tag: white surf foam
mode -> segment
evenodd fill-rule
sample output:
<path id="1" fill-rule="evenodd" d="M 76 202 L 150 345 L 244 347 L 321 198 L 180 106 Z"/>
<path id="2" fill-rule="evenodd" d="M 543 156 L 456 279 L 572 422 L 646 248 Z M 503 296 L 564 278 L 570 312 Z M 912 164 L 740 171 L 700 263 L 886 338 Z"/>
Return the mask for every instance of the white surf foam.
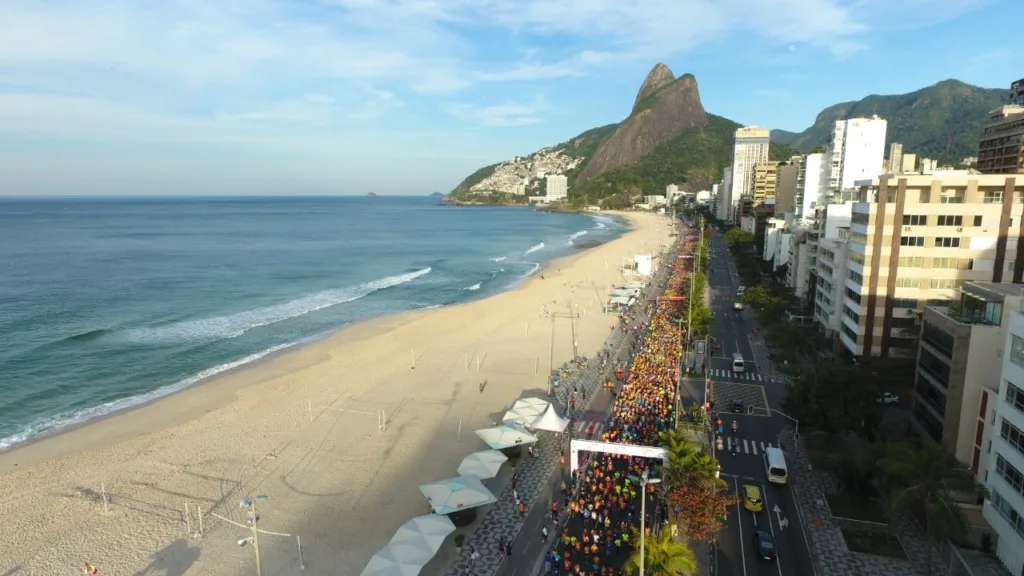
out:
<path id="1" fill-rule="evenodd" d="M 506 258 L 506 256 L 500 256 L 498 257 L 494 257 L 490 258 L 491 261 L 496 262 L 500 262 L 505 260 Z"/>
<path id="2" fill-rule="evenodd" d="M 184 379 L 149 392 L 105 403 L 97 406 L 39 419 L 31 423 L 20 433 L 0 439 L 0 452 L 45 433 L 51 433 L 115 412 L 143 404 L 182 390 L 201 381 L 221 373 L 261 359 L 271 354 L 307 341 L 308 340 L 275 346 L 239 359 L 206 369 Z"/>
<path id="3" fill-rule="evenodd" d="M 524 257 L 541 249 L 545 248 L 545 242 L 541 242 L 526 250 L 523 254 Z"/>
<path id="4" fill-rule="evenodd" d="M 480 289 L 481 287 L 481 283 L 477 283 L 473 285 L 462 289 L 465 291 L 475 291 Z"/>
<path id="5" fill-rule="evenodd" d="M 592 215 L 591 217 L 596 223 L 595 229 L 606 229 L 610 225 L 614 226 L 617 223 L 611 218 L 600 216 Z"/>
<path id="6" fill-rule="evenodd" d="M 584 231 L 579 231 L 569 236 L 567 242 L 570 245 L 572 245 L 575 239 L 587 234 L 587 230 L 582 230 Z"/>
<path id="7" fill-rule="evenodd" d="M 237 337 L 252 329 L 272 324 L 359 299 L 377 291 L 403 284 L 430 273 L 432 268 L 428 267 L 413 272 L 382 278 L 354 286 L 317 292 L 288 302 L 223 316 L 174 323 L 163 326 L 129 329 L 120 334 L 134 344 L 157 345 L 211 341 Z"/>

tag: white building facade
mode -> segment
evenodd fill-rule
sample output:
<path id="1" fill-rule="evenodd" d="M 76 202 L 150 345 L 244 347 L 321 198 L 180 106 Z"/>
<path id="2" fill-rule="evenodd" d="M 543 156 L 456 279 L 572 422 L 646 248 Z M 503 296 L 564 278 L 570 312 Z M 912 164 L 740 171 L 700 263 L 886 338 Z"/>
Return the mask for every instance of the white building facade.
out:
<path id="1" fill-rule="evenodd" d="M 885 151 L 885 142 L 887 126 L 887 121 L 875 116 L 871 118 L 857 118 L 835 122 L 831 138 L 824 154 L 826 171 L 825 186 L 829 202 L 833 202 L 852 199 L 842 197 L 843 192 L 857 189 L 857 180 L 873 179 L 884 173 Z"/>
<path id="2" fill-rule="evenodd" d="M 804 155 L 798 164 L 797 185 L 794 206 L 797 218 L 801 220 L 807 220 L 814 217 L 816 208 L 820 206 L 820 199 L 822 194 L 824 171 L 823 161 L 824 155 L 820 153 Z"/>
<path id="3" fill-rule="evenodd" d="M 546 197 L 548 202 L 557 201 L 557 200 L 567 198 L 567 177 L 560 175 L 548 175 L 546 178 Z"/>
<path id="4" fill-rule="evenodd" d="M 1003 357 L 998 399 L 995 403 L 995 414 L 986 481 L 989 496 L 983 505 L 983 515 L 998 535 L 996 546 L 996 555 L 1012 574 L 1021 574 L 1024 569 L 1024 314 L 1015 311 L 1009 321 Z"/>
<path id="5" fill-rule="evenodd" d="M 733 160 L 731 167 L 731 186 L 722 192 L 726 197 L 728 207 L 732 210 L 741 197 L 752 193 L 753 174 L 755 165 L 760 162 L 767 162 L 769 158 L 770 130 L 755 126 L 748 126 L 736 130 L 735 134 Z"/>
<path id="6" fill-rule="evenodd" d="M 726 167 L 723 172 L 723 180 L 716 196 L 716 216 L 719 220 L 726 221 L 731 220 L 732 212 L 731 190 L 732 182 L 732 167 Z"/>

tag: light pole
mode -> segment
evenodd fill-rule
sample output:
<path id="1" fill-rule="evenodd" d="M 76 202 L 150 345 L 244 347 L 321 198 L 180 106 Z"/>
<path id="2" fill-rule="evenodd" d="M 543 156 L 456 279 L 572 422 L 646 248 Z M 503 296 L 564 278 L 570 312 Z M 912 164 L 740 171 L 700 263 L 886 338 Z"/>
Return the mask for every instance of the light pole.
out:
<path id="1" fill-rule="evenodd" d="M 780 415 L 789 420 L 793 422 L 795 426 L 795 432 L 794 436 L 798 438 L 799 436 L 799 421 L 796 419 L 776 409 L 768 408 L 769 411 Z"/>
<path id="2" fill-rule="evenodd" d="M 252 542 L 255 555 L 257 576 L 262 576 L 261 562 L 259 546 L 259 532 L 257 529 L 257 523 L 260 517 L 256 509 L 256 503 L 268 500 L 266 495 L 261 494 L 253 497 L 245 497 L 240 500 L 240 507 L 244 509 L 248 512 L 248 522 L 251 532 L 251 536 L 239 538 L 238 543 L 240 546 L 244 546 L 246 542 Z"/>
<path id="3" fill-rule="evenodd" d="M 647 496 L 647 492 L 646 488 L 648 484 L 656 484 L 661 482 L 662 480 L 658 478 L 649 479 L 647 471 L 645 470 L 641 479 L 642 496 L 641 513 L 640 550 L 639 575 L 644 576 L 645 572 L 645 559 L 644 555 L 645 539 L 645 512 Z"/>

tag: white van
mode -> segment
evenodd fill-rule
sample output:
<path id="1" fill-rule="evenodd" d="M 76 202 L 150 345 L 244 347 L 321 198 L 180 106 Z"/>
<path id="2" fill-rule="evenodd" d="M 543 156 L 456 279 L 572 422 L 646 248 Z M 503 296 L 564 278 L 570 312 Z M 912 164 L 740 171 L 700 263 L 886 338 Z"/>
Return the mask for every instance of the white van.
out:
<path id="1" fill-rule="evenodd" d="M 742 355 L 738 353 L 733 353 L 732 369 L 733 373 L 740 373 L 744 372 L 744 361 Z"/>
<path id="2" fill-rule="evenodd" d="M 780 448 L 772 447 L 767 447 L 764 451 L 764 460 L 766 476 L 769 482 L 777 484 L 784 484 L 788 482 L 788 471 L 783 453 Z"/>

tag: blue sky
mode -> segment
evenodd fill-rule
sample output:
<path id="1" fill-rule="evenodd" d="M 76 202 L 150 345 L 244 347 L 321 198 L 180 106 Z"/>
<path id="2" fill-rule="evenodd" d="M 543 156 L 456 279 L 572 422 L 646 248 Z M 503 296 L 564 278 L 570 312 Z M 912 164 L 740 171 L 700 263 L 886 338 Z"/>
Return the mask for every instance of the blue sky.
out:
<path id="1" fill-rule="evenodd" d="M 740 122 L 799 131 L 825 106 L 875 93 L 904 93 L 950 77 L 997 89 L 1024 75 L 1017 43 L 1024 5 L 1020 0 L 577 0 L 164 0 L 160 2 L 81 0 L 0 0 L 0 183 L 0 194 L 220 194 L 423 193 L 449 190 L 475 168 L 568 139 L 586 129 L 623 119 L 644 77 L 655 63 L 663 60 L 676 74 L 695 73 L 706 110 Z"/>

